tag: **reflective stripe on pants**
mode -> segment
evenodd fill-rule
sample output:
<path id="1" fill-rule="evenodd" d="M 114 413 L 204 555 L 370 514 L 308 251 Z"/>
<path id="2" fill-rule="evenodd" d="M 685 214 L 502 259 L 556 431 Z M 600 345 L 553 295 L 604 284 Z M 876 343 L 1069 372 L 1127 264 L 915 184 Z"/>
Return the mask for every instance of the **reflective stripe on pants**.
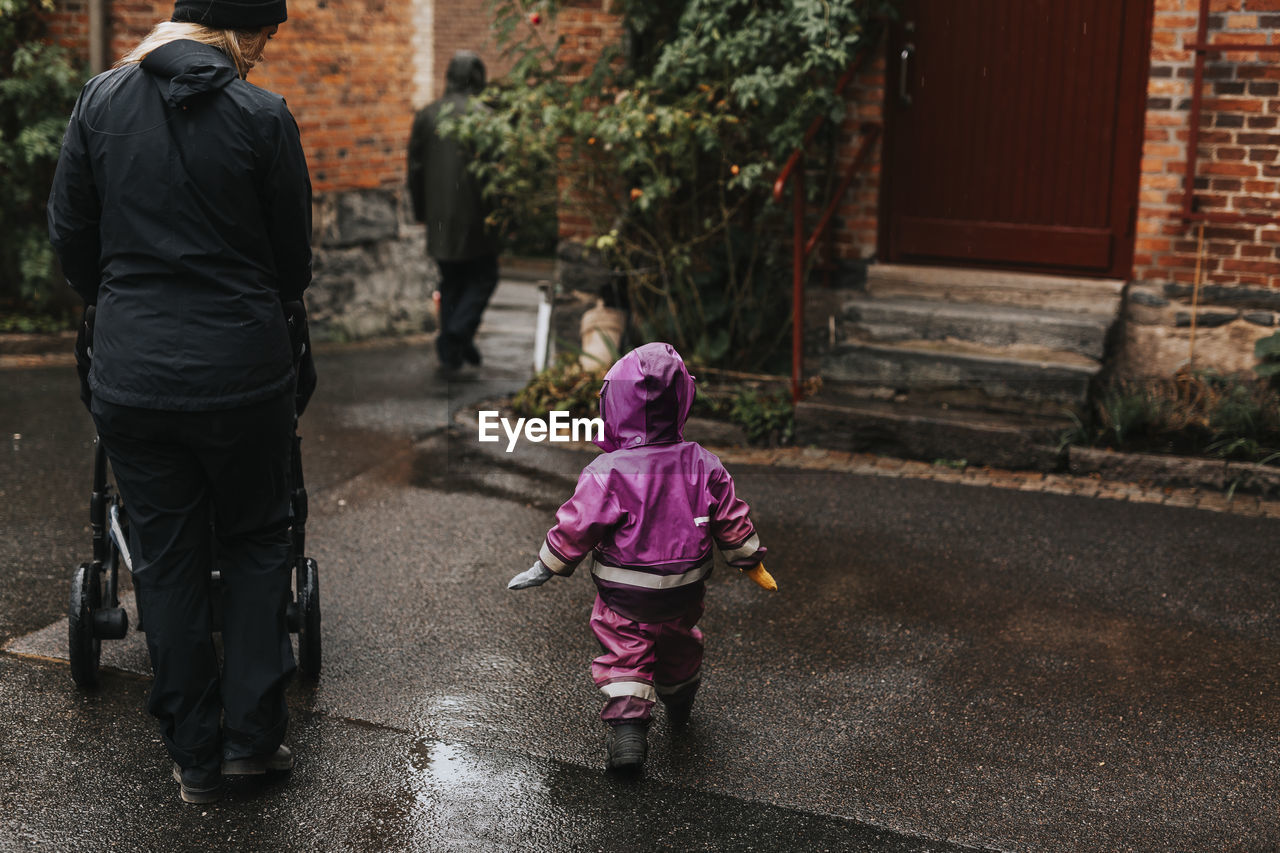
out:
<path id="1" fill-rule="evenodd" d="M 629 619 L 612 610 L 597 596 L 591 619 L 592 630 L 604 651 L 592 664 L 593 679 L 607 699 L 600 718 L 607 723 L 650 720 L 653 704 L 658 694 L 654 684 L 678 686 L 698 682 L 703 655 L 703 634 L 695 625 L 704 611 L 700 602 L 678 619 L 657 623 L 644 623 Z"/>

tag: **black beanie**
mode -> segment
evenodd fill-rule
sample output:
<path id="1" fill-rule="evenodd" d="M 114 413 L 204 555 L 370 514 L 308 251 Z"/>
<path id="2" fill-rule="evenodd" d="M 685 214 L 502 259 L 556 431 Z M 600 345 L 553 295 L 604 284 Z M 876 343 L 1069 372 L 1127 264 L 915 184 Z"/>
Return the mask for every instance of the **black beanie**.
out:
<path id="1" fill-rule="evenodd" d="M 282 23 L 287 19 L 286 0 L 176 0 L 171 20 L 175 22 L 187 22 L 196 23 L 213 29 L 254 30 Z"/>

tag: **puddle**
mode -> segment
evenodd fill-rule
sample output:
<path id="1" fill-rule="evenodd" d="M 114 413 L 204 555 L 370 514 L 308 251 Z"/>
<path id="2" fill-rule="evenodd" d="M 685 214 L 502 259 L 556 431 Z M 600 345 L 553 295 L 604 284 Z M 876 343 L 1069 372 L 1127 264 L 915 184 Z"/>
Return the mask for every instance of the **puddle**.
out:
<path id="1" fill-rule="evenodd" d="M 556 801 L 541 765 L 515 757 L 487 757 L 467 747 L 450 743 L 419 741 L 411 746 L 408 757 L 408 787 L 412 802 L 407 809 L 421 848 L 461 851 L 502 849 L 518 837 L 524 850 L 561 849 L 553 842 L 556 826 L 572 818 L 572 803 Z"/>
<path id="2" fill-rule="evenodd" d="M 512 460 L 500 460 L 475 448 L 472 442 L 462 437 L 458 431 L 452 429 L 421 444 L 415 451 L 408 475 L 410 486 L 449 493 L 466 493 L 510 501 L 553 512 L 573 493 L 577 481 Z"/>
<path id="3" fill-rule="evenodd" d="M 464 851 L 521 849 L 527 851 L 642 849 L 693 850 L 795 850 L 799 838 L 803 849 L 903 853 L 954 853 L 971 848 L 914 837 L 844 819 L 804 812 L 645 777 L 615 777 L 603 771 L 520 754 L 453 743 L 419 740 L 410 745 L 406 761 L 408 802 L 404 807 L 414 849 Z"/>

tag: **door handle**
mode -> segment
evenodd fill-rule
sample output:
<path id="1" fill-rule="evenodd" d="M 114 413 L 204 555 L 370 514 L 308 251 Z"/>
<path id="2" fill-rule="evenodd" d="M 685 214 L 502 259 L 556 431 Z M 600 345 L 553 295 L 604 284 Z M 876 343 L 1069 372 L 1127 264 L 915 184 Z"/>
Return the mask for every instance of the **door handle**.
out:
<path id="1" fill-rule="evenodd" d="M 912 43 L 907 43 L 900 52 L 899 85 L 899 94 L 901 102 L 906 105 L 912 105 L 912 98 L 908 91 L 909 61 L 915 51 L 915 45 Z"/>

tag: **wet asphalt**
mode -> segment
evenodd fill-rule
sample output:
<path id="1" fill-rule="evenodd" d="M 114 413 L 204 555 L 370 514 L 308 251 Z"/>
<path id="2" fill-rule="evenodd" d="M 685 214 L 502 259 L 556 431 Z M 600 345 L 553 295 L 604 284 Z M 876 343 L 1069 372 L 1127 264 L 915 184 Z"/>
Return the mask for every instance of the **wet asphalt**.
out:
<path id="1" fill-rule="evenodd" d="M 706 679 L 691 726 L 677 735 L 657 712 L 645 774 L 622 780 L 603 773 L 603 729 L 587 666 L 596 652 L 587 624 L 593 589 L 585 576 L 509 593 L 504 582 L 528 564 L 589 453 L 526 443 L 508 455 L 452 421 L 450 414 L 521 387 L 528 374 L 534 288 L 507 282 L 489 312 L 480 343 L 487 365 L 456 381 L 439 379 L 428 341 L 321 351 L 321 387 L 301 426 L 311 507 L 308 552 L 320 562 L 325 660 L 321 678 L 292 685 L 290 743 L 299 759 L 288 779 L 233 785 L 225 801 L 206 807 L 180 804 L 154 723 L 144 712 L 148 666 L 138 636 L 110 645 L 102 688 L 88 694 L 73 687 L 65 660 L 65 614 L 70 568 L 88 556 L 87 505 L 93 432 L 69 367 L 0 370 L 0 782 L 0 850 L 398 850 L 1267 851 L 1280 849 L 1280 638 L 1275 520 L 939 483 L 776 468 L 735 469 L 739 491 L 751 504 L 781 590 L 769 596 L 721 565 L 708 586 Z"/>

